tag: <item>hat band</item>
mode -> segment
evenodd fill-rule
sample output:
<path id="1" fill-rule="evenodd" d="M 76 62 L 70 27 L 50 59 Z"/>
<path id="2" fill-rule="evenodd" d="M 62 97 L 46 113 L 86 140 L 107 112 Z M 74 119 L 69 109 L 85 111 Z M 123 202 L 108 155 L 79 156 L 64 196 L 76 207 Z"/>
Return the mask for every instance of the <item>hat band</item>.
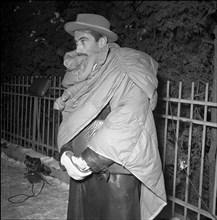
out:
<path id="1" fill-rule="evenodd" d="M 106 28 L 96 25 L 89 24 L 81 22 L 75 22 L 75 24 L 81 24 L 79 25 L 89 26 L 94 28 L 98 28 L 102 30 L 109 31 L 109 32 L 114 33 L 112 31 Z"/>

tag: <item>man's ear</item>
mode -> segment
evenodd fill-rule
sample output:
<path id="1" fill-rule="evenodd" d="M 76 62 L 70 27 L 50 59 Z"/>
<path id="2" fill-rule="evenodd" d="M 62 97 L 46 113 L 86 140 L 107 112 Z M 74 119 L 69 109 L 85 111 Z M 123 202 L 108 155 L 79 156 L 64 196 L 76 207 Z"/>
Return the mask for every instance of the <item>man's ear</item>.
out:
<path id="1" fill-rule="evenodd" d="M 106 47 L 106 45 L 108 41 L 106 36 L 104 36 L 100 38 L 99 41 L 99 45 L 102 49 L 105 45 Z"/>

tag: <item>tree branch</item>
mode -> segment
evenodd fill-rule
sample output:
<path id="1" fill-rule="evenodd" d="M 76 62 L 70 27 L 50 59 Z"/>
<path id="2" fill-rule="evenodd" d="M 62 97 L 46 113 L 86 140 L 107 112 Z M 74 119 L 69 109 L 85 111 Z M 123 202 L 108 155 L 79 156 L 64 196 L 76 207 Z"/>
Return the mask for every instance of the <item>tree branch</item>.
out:
<path id="1" fill-rule="evenodd" d="M 212 44 L 214 45 L 214 41 L 203 39 L 202 38 L 202 42 Z"/>

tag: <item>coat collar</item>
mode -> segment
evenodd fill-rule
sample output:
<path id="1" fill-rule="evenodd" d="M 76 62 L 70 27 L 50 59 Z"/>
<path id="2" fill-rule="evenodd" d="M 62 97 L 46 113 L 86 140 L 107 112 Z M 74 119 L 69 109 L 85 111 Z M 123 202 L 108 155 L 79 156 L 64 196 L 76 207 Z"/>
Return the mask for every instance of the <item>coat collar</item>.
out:
<path id="1" fill-rule="evenodd" d="M 117 44 L 113 43 L 109 43 L 104 47 L 103 47 L 101 51 L 99 53 L 96 60 L 96 64 L 97 64 L 95 68 L 96 69 L 100 68 L 106 61 L 108 55 L 111 49 L 118 47 L 120 47 Z"/>

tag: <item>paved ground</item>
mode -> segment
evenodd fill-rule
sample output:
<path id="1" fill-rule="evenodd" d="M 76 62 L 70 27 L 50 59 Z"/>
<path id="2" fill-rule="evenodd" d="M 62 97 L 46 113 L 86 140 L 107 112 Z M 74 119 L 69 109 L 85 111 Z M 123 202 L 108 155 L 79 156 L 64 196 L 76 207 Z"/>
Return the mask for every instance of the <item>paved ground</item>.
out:
<path id="1" fill-rule="evenodd" d="M 21 220 L 27 219 L 38 220 L 42 219 L 46 220 L 50 220 L 55 219 L 62 220 L 66 219 L 67 204 L 68 198 L 68 184 L 62 182 L 58 179 L 52 178 L 50 177 L 46 180 L 53 185 L 52 186 L 46 183 L 43 188 L 41 193 L 36 197 L 32 197 L 21 203 L 12 203 L 8 201 L 9 197 L 19 194 L 23 194 L 32 195 L 32 184 L 24 177 L 24 173 L 26 173 L 25 165 L 22 163 L 8 157 L 3 153 L 1 153 L 1 219 L 4 220 Z M 34 184 L 34 189 L 35 195 L 41 190 L 42 182 Z M 25 198 L 23 195 L 18 197 L 14 197 L 12 201 L 16 202 Z"/>

